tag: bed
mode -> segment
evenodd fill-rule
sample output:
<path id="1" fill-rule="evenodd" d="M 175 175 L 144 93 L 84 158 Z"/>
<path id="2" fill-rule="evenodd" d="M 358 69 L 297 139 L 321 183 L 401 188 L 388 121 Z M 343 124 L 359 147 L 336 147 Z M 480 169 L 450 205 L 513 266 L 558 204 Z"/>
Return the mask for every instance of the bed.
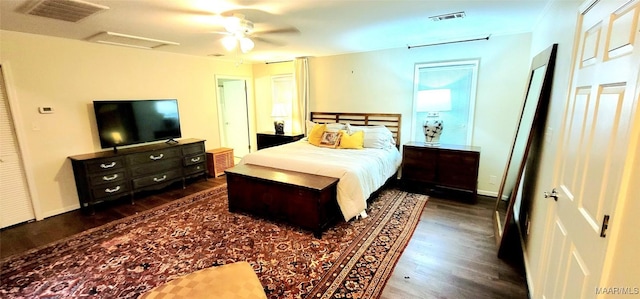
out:
<path id="1" fill-rule="evenodd" d="M 249 164 L 297 172 L 338 178 L 337 189 L 337 202 L 343 217 L 346 222 L 356 217 L 366 217 L 367 199 L 390 179 L 396 175 L 401 162 L 401 156 L 399 152 L 401 114 L 343 113 L 313 112 L 307 127 L 307 137 L 295 142 L 265 149 L 245 155 L 239 164 Z M 326 124 L 325 130 L 334 132 L 342 130 L 344 134 L 354 134 L 362 130 L 364 137 L 364 149 L 345 149 L 313 145 L 308 140 L 313 127 Z"/>

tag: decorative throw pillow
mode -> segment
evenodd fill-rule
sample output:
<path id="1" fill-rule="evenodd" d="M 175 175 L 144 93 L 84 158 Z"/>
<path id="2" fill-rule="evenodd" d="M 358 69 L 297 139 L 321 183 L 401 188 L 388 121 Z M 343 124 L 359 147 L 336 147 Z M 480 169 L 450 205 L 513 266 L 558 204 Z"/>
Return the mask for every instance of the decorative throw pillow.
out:
<path id="1" fill-rule="evenodd" d="M 334 148 L 338 147 L 340 143 L 342 133 L 338 131 L 339 132 L 328 131 L 324 131 L 322 135 L 321 136 L 321 140 L 319 146 L 323 147 L 327 147 Z"/>
<path id="2" fill-rule="evenodd" d="M 309 134 L 308 139 L 309 143 L 317 146 L 320 144 L 322 137 L 323 132 L 325 131 L 326 125 L 322 124 L 316 124 L 312 129 L 310 133 Z"/>
<path id="3" fill-rule="evenodd" d="M 349 135 L 346 131 L 342 130 L 341 132 L 342 134 L 339 146 L 339 148 L 344 149 L 363 149 L 364 139 L 364 131 L 362 131 L 354 132 L 353 134 Z"/>

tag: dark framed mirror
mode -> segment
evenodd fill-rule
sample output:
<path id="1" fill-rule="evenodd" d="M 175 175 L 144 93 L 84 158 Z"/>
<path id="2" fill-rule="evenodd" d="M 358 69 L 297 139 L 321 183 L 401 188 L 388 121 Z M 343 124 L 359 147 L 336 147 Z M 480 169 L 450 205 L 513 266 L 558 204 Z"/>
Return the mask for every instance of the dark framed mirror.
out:
<path id="1" fill-rule="evenodd" d="M 529 155 L 536 132 L 543 131 L 547 112 L 557 49 L 557 43 L 533 57 L 529 74 L 528 86 L 521 112 L 518 125 L 504 172 L 496 201 L 494 215 L 494 229 L 499 256 L 501 255 L 505 245 L 503 241 L 507 238 L 514 224 L 514 206 L 518 206 L 518 201 L 522 199 L 518 194 L 527 159 Z M 517 234 L 517 229 L 512 231 Z"/>

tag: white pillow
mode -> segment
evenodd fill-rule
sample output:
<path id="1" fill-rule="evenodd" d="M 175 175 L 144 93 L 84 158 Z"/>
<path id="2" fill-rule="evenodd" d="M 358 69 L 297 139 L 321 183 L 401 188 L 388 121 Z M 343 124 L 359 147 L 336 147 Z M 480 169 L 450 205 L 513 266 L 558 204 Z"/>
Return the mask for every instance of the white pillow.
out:
<path id="1" fill-rule="evenodd" d="M 364 148 L 375 148 L 384 149 L 392 147 L 396 144 L 391 131 L 387 127 L 383 126 L 354 126 L 347 123 L 347 131 L 350 135 L 358 131 L 364 131 Z"/>
<path id="2" fill-rule="evenodd" d="M 341 123 L 328 123 L 327 122 L 325 131 L 333 132 L 337 132 L 341 130 L 346 130 L 346 125 Z M 306 121 L 306 135 L 307 137 L 310 133 L 312 129 L 317 123 L 307 120 Z"/>

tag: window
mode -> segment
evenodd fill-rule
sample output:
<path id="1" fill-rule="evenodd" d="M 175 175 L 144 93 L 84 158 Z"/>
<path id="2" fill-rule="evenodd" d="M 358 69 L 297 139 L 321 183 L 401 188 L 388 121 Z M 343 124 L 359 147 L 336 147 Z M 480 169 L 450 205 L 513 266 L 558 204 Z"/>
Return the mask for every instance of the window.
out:
<path id="1" fill-rule="evenodd" d="M 292 113 L 292 104 L 294 93 L 294 82 L 292 73 L 286 75 L 272 76 L 272 99 L 271 116 L 274 120 L 284 120 L 284 125 L 285 131 L 291 131 Z"/>
<path id="2" fill-rule="evenodd" d="M 419 141 L 425 141 L 424 125 L 426 121 L 437 119 L 442 120 L 443 128 L 439 141 L 443 144 L 470 145 L 473 137 L 473 121 L 477 78 L 478 60 L 471 60 L 467 61 L 461 61 L 434 63 L 416 64 L 414 78 L 414 96 L 412 132 L 412 140 Z"/>

